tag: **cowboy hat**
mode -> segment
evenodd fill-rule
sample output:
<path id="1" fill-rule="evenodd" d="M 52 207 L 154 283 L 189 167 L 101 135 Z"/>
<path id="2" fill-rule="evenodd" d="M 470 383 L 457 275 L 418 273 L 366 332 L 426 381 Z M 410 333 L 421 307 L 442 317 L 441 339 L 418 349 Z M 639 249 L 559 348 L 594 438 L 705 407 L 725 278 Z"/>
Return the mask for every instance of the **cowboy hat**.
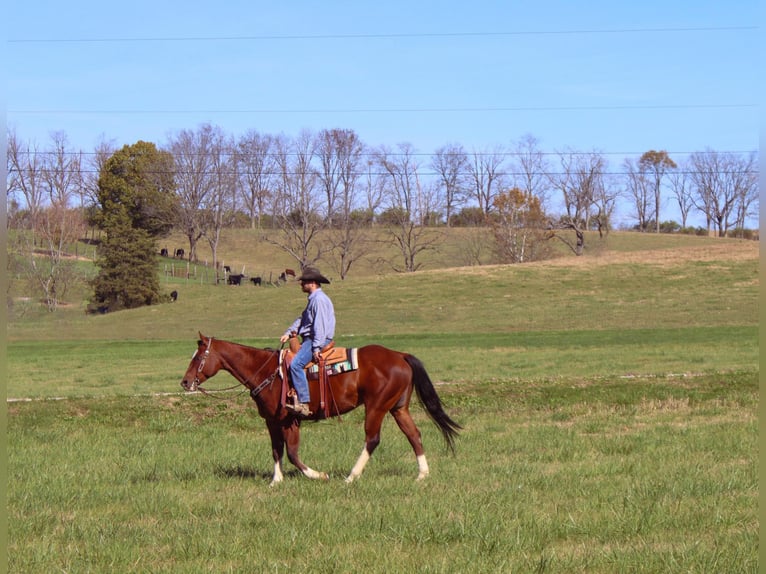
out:
<path id="1" fill-rule="evenodd" d="M 318 269 L 311 267 L 307 267 L 303 269 L 300 277 L 298 277 L 298 281 L 305 281 L 307 282 L 312 281 L 318 284 L 328 284 L 331 282 L 327 278 L 320 273 Z"/>

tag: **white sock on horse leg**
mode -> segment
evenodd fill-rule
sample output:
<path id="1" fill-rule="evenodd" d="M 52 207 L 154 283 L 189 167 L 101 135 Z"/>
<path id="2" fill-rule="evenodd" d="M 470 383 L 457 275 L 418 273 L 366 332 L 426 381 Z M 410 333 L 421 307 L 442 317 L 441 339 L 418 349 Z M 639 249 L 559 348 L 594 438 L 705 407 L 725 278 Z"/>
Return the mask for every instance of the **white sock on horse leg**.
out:
<path id="1" fill-rule="evenodd" d="M 361 475 L 366 465 L 370 458 L 370 455 L 365 447 L 362 452 L 359 458 L 352 469 L 350 475 L 346 478 L 346 482 L 350 483 Z"/>

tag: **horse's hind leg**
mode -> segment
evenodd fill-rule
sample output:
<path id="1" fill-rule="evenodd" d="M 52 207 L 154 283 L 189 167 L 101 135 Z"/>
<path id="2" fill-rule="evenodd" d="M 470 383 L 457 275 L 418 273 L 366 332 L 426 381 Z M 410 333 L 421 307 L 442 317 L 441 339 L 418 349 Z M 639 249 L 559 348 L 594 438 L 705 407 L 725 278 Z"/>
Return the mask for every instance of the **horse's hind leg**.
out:
<path id="1" fill-rule="evenodd" d="M 380 442 L 380 431 L 382 424 L 382 420 L 385 415 L 385 411 L 379 412 L 368 408 L 365 417 L 365 446 L 357 461 L 345 481 L 347 483 L 351 483 L 361 475 L 372 454 Z"/>
<path id="2" fill-rule="evenodd" d="M 419 472 L 417 480 L 423 480 L 429 473 L 429 469 L 421 439 L 421 434 L 414 421 L 407 406 L 392 409 L 391 413 L 395 420 L 398 426 L 406 436 L 410 443 L 415 453 L 418 465 Z"/>

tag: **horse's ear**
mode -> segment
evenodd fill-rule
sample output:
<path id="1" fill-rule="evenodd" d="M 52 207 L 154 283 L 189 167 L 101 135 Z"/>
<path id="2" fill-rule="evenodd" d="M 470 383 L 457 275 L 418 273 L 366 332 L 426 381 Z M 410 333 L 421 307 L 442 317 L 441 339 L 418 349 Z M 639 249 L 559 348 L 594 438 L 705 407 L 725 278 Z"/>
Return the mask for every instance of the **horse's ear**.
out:
<path id="1" fill-rule="evenodd" d="M 202 340 L 206 339 L 205 338 L 204 335 L 200 332 L 198 331 L 199 338 Z"/>

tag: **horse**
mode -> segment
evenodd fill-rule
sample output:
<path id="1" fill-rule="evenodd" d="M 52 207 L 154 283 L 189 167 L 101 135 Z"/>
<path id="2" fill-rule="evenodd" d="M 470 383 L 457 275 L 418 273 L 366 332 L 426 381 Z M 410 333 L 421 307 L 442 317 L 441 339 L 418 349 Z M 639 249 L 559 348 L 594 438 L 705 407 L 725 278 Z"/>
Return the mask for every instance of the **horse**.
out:
<path id="1" fill-rule="evenodd" d="M 454 453 L 456 436 L 462 427 L 447 414 L 429 376 L 420 360 L 410 354 L 395 351 L 379 345 L 368 345 L 357 349 L 357 369 L 329 377 L 331 417 L 343 415 L 363 404 L 365 409 L 365 440 L 363 450 L 345 480 L 348 484 L 359 478 L 380 441 L 381 426 L 386 413 L 390 413 L 414 450 L 418 468 L 417 481 L 425 479 L 430 473 L 419 430 L 408 410 L 413 388 L 429 416 L 441 432 L 450 450 Z M 312 416 L 302 419 L 285 408 L 281 382 L 279 349 L 258 348 L 205 336 L 199 333 L 198 345 L 180 385 L 186 392 L 203 391 L 201 385 L 221 370 L 226 371 L 249 390 L 260 415 L 265 421 L 270 435 L 274 468 L 271 487 L 283 481 L 282 463 L 285 447 L 289 461 L 307 477 L 313 479 L 329 479 L 327 473 L 316 471 L 304 464 L 299 455 L 300 429 L 302 420 L 319 420 L 325 413 L 320 407 L 318 381 L 309 379 Z"/>

